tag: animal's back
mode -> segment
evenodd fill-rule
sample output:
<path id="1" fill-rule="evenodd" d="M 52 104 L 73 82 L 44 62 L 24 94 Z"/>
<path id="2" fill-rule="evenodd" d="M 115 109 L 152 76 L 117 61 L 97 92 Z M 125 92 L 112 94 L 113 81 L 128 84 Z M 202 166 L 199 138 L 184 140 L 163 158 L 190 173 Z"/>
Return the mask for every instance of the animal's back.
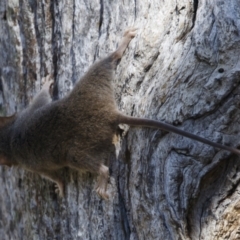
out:
<path id="1" fill-rule="evenodd" d="M 83 165 L 89 164 L 89 159 L 93 164 L 97 161 L 103 162 L 112 145 L 112 140 L 116 127 L 116 106 L 113 93 L 111 80 L 112 76 L 112 71 L 111 67 L 106 69 L 107 60 L 95 64 L 77 84 L 72 92 L 65 98 L 42 107 L 34 112 L 29 116 L 21 116 L 15 124 L 15 134 L 13 143 L 15 154 L 21 157 L 21 163 L 25 163 L 28 168 L 33 156 L 37 161 L 33 164 L 41 166 L 45 161 L 48 166 L 52 164 L 55 167 L 61 167 L 69 164 L 69 161 L 77 161 L 79 165 L 83 164 L 82 169 L 86 168 L 91 170 L 91 168 Z M 96 163 L 96 168 L 100 167 Z"/>

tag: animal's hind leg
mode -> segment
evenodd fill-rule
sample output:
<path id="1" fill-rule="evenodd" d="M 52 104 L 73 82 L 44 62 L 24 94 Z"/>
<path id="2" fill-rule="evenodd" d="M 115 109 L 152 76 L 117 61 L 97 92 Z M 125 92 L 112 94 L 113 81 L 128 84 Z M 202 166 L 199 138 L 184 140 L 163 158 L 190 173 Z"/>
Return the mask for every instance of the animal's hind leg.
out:
<path id="1" fill-rule="evenodd" d="M 135 37 L 137 28 L 128 28 L 130 29 L 126 30 L 120 43 L 117 49 L 112 55 L 113 61 L 117 62 L 117 60 L 121 59 L 123 55 L 123 54 L 131 40 Z"/>
<path id="2" fill-rule="evenodd" d="M 97 182 L 95 186 L 95 190 L 100 196 L 106 200 L 110 197 L 109 196 L 107 192 L 107 188 L 109 176 L 109 168 L 106 166 L 102 164 L 96 169 L 97 164 L 94 165 L 96 166 L 88 167 L 90 166 L 84 168 L 80 167 L 78 163 L 74 162 L 68 164 L 69 167 L 72 168 L 79 170 L 84 169 L 89 171 L 93 173 L 97 173 L 98 175 Z"/>
<path id="3" fill-rule="evenodd" d="M 99 169 L 99 174 L 95 189 L 96 189 L 96 192 L 103 198 L 107 200 L 109 197 L 109 196 L 107 192 L 107 187 L 109 176 L 109 168 L 106 166 L 102 164 Z"/>
<path id="4" fill-rule="evenodd" d="M 83 170 L 98 174 L 97 182 L 95 186 L 95 190 L 102 198 L 106 199 L 110 198 L 109 197 L 107 193 L 107 188 L 109 176 L 109 170 L 107 166 L 105 166 L 102 162 L 104 161 L 99 161 L 92 157 L 87 155 L 83 156 L 85 154 L 81 153 L 81 156 L 78 157 L 77 151 L 71 150 L 69 155 L 67 159 L 68 159 L 68 167 L 78 170 Z M 99 155 L 100 159 L 104 157 Z"/>
<path id="5" fill-rule="evenodd" d="M 40 175 L 50 180 L 56 184 L 55 187 L 55 191 L 60 197 L 64 197 L 64 193 L 65 187 L 63 180 L 61 178 L 61 172 L 55 171 L 43 171 L 39 173 L 41 174 Z"/>

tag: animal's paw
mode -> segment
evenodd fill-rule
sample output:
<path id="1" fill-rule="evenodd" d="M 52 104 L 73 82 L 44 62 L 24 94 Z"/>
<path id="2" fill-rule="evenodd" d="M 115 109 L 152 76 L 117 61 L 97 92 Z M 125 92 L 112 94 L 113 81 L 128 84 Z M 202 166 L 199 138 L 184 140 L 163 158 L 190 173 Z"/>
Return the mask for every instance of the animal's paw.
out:
<path id="1" fill-rule="evenodd" d="M 136 36 L 136 32 L 138 28 L 134 27 L 131 27 L 129 28 L 125 31 L 123 36 L 131 39 L 135 37 Z"/>
<path id="2" fill-rule="evenodd" d="M 48 74 L 50 75 L 48 75 L 42 79 L 43 83 L 42 89 L 43 89 L 47 91 L 49 91 L 50 95 L 52 95 L 52 90 L 54 82 L 52 78 L 52 75 Z"/>
<path id="3" fill-rule="evenodd" d="M 61 197 L 62 199 L 64 196 L 64 184 L 61 182 L 59 182 L 55 184 L 55 193 Z"/>
<path id="4" fill-rule="evenodd" d="M 115 179 L 112 177 L 110 177 L 106 188 L 98 185 L 98 182 L 97 185 L 96 183 L 95 190 L 99 196 L 105 200 L 107 200 L 112 201 L 115 197 L 117 193 L 117 189 Z"/>
<path id="5" fill-rule="evenodd" d="M 106 189 L 105 189 L 101 187 L 97 187 L 95 190 L 100 196 L 101 197 L 106 200 L 109 200 L 109 195 Z"/>

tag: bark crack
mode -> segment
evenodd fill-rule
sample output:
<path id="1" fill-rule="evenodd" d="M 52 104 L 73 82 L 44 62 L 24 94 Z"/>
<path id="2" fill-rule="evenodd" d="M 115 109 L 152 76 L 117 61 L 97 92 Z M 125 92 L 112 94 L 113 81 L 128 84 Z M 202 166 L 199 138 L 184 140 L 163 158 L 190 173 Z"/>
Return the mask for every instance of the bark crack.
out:
<path id="1" fill-rule="evenodd" d="M 193 23 L 192 28 L 194 28 L 197 15 L 198 3 L 199 3 L 198 0 L 194 0 L 193 5 L 193 21 L 192 19 Z"/>
<path id="2" fill-rule="evenodd" d="M 26 67 L 27 63 L 26 54 L 26 41 L 24 31 L 24 20 L 21 16 L 25 15 L 24 14 L 24 4 L 21 0 L 19 3 L 19 9 L 20 15 L 18 19 L 18 23 L 20 31 L 20 36 L 22 51 L 22 61 L 21 65 L 22 69 L 22 83 L 20 86 L 21 98 L 22 103 L 23 101 L 23 106 L 26 107 L 28 103 L 27 92 L 27 72 Z"/>
<path id="3" fill-rule="evenodd" d="M 71 53 L 72 69 L 72 81 L 74 85 L 78 79 L 77 78 L 75 68 L 76 70 L 76 58 L 74 50 L 75 33 L 75 21 L 76 9 L 76 5 L 75 0 L 73 0 L 73 7 L 72 24 L 72 40 Z"/>
<path id="4" fill-rule="evenodd" d="M 55 10 L 58 6 L 57 7 L 58 3 L 57 0 L 55 4 L 55 2 L 52 2 L 50 7 L 50 11 L 52 16 L 52 52 L 53 74 L 53 78 L 56 80 L 58 72 L 58 61 L 59 57 L 58 55 L 59 51 L 58 42 L 58 33 L 56 33 L 57 24 L 56 19 L 57 16 L 59 16 L 55 14 Z M 53 100 L 58 100 L 59 96 L 58 95 L 58 85 L 56 84 L 54 84 L 53 91 Z M 56 7 L 55 5 L 56 4 Z"/>
<path id="5" fill-rule="evenodd" d="M 99 26 L 99 39 L 101 35 L 101 29 L 103 21 L 104 6 L 104 1 L 102 0 L 100 0 L 100 11 Z"/>
<path id="6" fill-rule="evenodd" d="M 130 239 L 130 227 L 129 223 L 128 216 L 125 204 L 124 205 L 124 200 L 120 192 L 121 191 L 117 191 L 119 192 L 119 205 L 120 213 L 122 217 L 122 219 L 121 223 L 123 232 L 125 236 L 125 239 Z M 118 188 L 120 188 L 119 185 Z M 119 181 L 118 182 L 119 184 Z"/>
<path id="7" fill-rule="evenodd" d="M 135 20 L 137 16 L 137 0 L 134 0 L 134 10 Z"/>

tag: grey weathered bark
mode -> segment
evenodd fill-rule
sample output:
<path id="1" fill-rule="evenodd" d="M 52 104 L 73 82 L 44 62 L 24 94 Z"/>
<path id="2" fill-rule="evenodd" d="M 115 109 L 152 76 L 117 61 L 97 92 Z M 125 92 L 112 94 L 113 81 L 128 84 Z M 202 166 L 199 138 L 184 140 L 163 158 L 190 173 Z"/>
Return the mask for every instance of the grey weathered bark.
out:
<path id="1" fill-rule="evenodd" d="M 2 115 L 9 115 L 24 108 L 40 88 L 41 78 L 48 74 L 53 74 L 56 86 L 54 93 L 55 98 L 62 98 L 95 60 L 114 50 L 124 30 L 131 25 L 138 27 L 138 34 L 131 43 L 116 71 L 115 87 L 116 95 L 120 109 L 130 115 L 162 120 L 177 125 L 183 129 L 221 143 L 239 147 L 239 127 L 240 33 L 240 9 L 238 0 L 166 0 L 125 1 L 41 0 L 0 0 L 0 98 Z M 93 190 L 96 178 L 88 173 L 64 172 L 64 177 L 67 184 L 66 199 L 60 199 L 55 195 L 53 184 L 31 173 L 15 168 L 0 167 L 0 239 L 190 239 L 240 239 L 239 219 L 240 215 L 240 171 L 239 157 L 194 141 L 172 134 L 152 129 L 130 129 L 121 144 L 121 150 L 117 161 L 113 155 L 110 162 L 112 181 L 111 190 L 115 197 L 108 201 L 101 200 Z"/>

